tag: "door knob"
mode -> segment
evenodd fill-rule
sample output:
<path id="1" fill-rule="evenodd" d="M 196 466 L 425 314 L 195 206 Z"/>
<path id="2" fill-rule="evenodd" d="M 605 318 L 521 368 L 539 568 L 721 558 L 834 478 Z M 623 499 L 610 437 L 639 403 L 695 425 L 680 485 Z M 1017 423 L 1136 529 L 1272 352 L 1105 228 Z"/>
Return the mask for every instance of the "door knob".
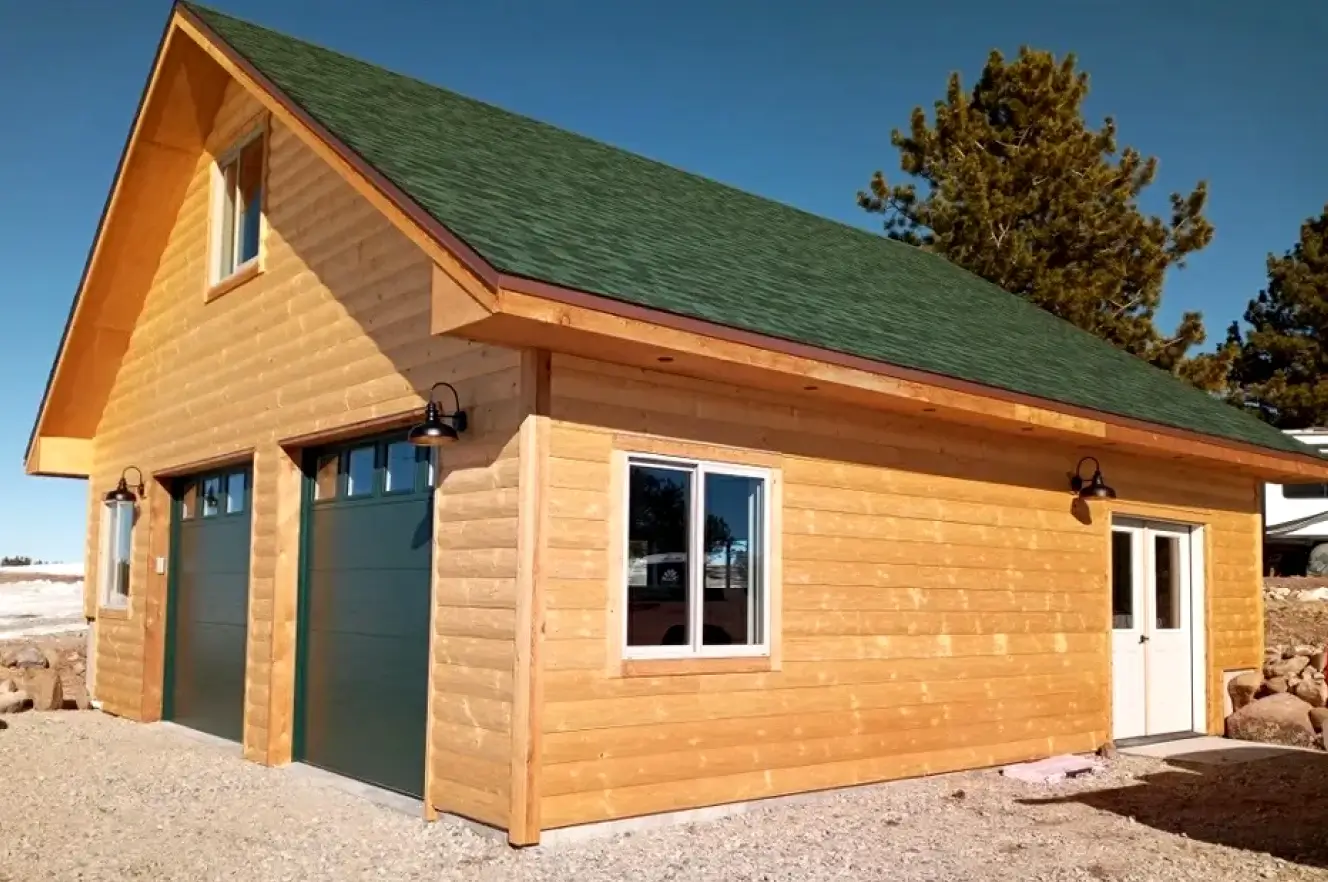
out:
<path id="1" fill-rule="evenodd" d="M 1147 643 L 1150 638 L 1146 635 L 1141 634 L 1138 642 L 1141 644 Z"/>

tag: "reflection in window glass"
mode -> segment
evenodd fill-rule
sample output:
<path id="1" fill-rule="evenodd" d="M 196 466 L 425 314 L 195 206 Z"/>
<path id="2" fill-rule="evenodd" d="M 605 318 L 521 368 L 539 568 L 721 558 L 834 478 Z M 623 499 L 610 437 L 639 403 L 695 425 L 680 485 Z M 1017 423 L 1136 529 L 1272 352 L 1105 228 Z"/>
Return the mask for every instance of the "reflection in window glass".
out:
<path id="1" fill-rule="evenodd" d="M 1132 534 L 1127 532 L 1112 531 L 1112 602 L 1113 628 L 1126 630 L 1134 628 L 1134 601 L 1133 584 L 1134 580 Z"/>
<path id="2" fill-rule="evenodd" d="M 1282 493 L 1284 498 L 1293 499 L 1319 499 L 1328 498 L 1328 484 L 1322 483 L 1315 483 L 1311 484 L 1287 484 L 1282 486 Z"/>
<path id="3" fill-rule="evenodd" d="M 259 137 L 251 141 L 243 148 L 240 156 L 237 186 L 237 197 L 239 204 L 239 214 L 236 246 L 238 250 L 236 264 L 243 264 L 257 257 L 259 250 L 263 171 L 263 138 Z"/>
<path id="4" fill-rule="evenodd" d="M 689 553 L 692 473 L 687 470 L 633 464 L 629 469 L 628 586 L 627 642 L 630 646 L 689 645 Z"/>
<path id="5" fill-rule="evenodd" d="M 704 482 L 704 574 L 702 643 L 706 645 L 760 644 L 763 618 L 759 588 L 761 581 L 761 527 L 763 520 L 762 480 L 754 477 L 707 473 Z"/>
<path id="6" fill-rule="evenodd" d="M 182 519 L 187 519 L 198 515 L 198 487 L 196 482 L 190 481 L 185 487 L 181 495 L 181 515 Z"/>
<path id="7" fill-rule="evenodd" d="M 335 498 L 337 491 L 339 456 L 335 454 L 329 454 L 318 457 L 315 474 L 315 499 L 322 500 Z"/>
<path id="8" fill-rule="evenodd" d="M 347 455 L 347 461 L 346 472 L 347 476 L 346 495 L 352 497 L 372 494 L 373 490 L 375 463 L 375 447 L 368 446 L 352 449 Z"/>
<path id="9" fill-rule="evenodd" d="M 247 475 L 241 471 L 227 476 L 226 505 L 226 513 L 234 513 L 243 512 L 245 508 L 247 495 Z"/>
<path id="10" fill-rule="evenodd" d="M 132 552 L 132 531 L 135 511 L 133 503 L 123 502 L 109 505 L 104 515 L 101 552 L 103 556 L 100 568 L 103 583 L 101 587 L 103 605 L 122 607 L 126 604 L 129 592 L 130 563 Z"/>
<path id="11" fill-rule="evenodd" d="M 433 488 L 437 486 L 439 452 L 437 448 L 427 448 L 427 474 L 426 487 Z"/>
<path id="12" fill-rule="evenodd" d="M 385 478 L 385 492 L 410 492 L 414 490 L 417 470 L 417 447 L 407 442 L 394 442 L 387 446 Z"/>
<path id="13" fill-rule="evenodd" d="M 220 477 L 209 477 L 204 480 L 202 486 L 202 513 L 204 517 L 217 515 L 220 509 L 221 481 Z"/>
<path id="14" fill-rule="evenodd" d="M 1154 571 L 1156 615 L 1156 627 L 1160 629 L 1175 629 L 1181 627 L 1181 601 L 1179 555 L 1179 540 L 1172 536 L 1155 536 Z"/>

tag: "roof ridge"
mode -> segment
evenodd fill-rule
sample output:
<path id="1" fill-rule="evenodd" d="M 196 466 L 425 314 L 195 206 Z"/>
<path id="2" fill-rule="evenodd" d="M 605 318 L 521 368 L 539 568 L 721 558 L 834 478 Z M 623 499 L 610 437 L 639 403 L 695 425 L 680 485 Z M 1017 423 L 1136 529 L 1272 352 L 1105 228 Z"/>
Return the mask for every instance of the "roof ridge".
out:
<path id="1" fill-rule="evenodd" d="M 341 58 L 445 94 L 450 98 L 519 119 L 594 146 L 611 150 L 638 161 L 647 162 L 711 185 L 723 188 L 738 196 L 798 213 L 813 221 L 847 231 L 888 247 L 916 249 L 916 247 L 850 223 L 813 212 L 802 207 L 767 196 L 651 156 L 599 139 L 488 101 L 470 96 L 438 84 L 367 59 L 271 28 L 190 0 L 177 0 L 181 6 L 226 19 Z M 1015 297 L 1019 296 L 998 287 L 1002 292 Z"/>

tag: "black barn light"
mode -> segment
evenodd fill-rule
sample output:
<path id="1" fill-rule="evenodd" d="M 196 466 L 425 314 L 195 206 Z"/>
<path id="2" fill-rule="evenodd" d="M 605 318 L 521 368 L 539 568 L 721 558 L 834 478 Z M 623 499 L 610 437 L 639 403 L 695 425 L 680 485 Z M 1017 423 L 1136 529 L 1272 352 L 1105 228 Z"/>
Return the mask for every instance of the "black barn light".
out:
<path id="1" fill-rule="evenodd" d="M 1114 499 L 1117 495 L 1115 490 L 1105 483 L 1098 460 L 1090 455 L 1081 459 L 1076 467 L 1076 471 L 1070 481 L 1070 487 L 1081 499 Z M 1086 482 L 1081 473 L 1084 462 L 1092 461 L 1094 466 L 1092 475 Z"/>
<path id="2" fill-rule="evenodd" d="M 145 495 L 145 487 L 141 470 L 134 466 L 125 467 L 115 488 L 106 494 L 104 501 L 110 507 L 124 502 L 132 506 L 141 497 Z M 137 484 L 132 486 L 127 483 L 126 476 L 130 469 L 137 473 L 138 479 Z"/>
<path id="3" fill-rule="evenodd" d="M 457 441 L 460 433 L 467 429 L 467 417 L 465 412 L 460 409 L 457 391 L 450 383 L 438 382 L 430 390 L 429 400 L 426 407 L 424 421 L 410 430 L 407 440 L 413 445 L 425 447 L 438 447 L 448 445 Z M 443 413 L 435 399 L 435 392 L 440 387 L 445 387 L 450 390 L 453 396 L 455 410 L 451 413 Z"/>

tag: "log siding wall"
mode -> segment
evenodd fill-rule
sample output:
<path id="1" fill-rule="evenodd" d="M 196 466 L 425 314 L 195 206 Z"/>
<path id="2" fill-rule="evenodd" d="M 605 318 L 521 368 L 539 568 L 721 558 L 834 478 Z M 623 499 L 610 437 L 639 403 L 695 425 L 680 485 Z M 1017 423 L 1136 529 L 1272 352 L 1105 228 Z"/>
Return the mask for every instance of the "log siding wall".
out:
<path id="1" fill-rule="evenodd" d="M 178 210 L 95 436 L 88 530 L 88 573 L 96 573 L 99 499 L 131 463 L 148 475 L 226 459 L 254 462 L 253 516 L 244 744 L 245 756 L 270 763 L 290 760 L 298 506 L 289 498 L 300 486 L 292 455 L 280 442 L 419 411 L 430 384 L 443 379 L 455 383 L 472 422 L 466 437 L 445 455 L 437 503 L 436 579 L 431 706 L 437 723 L 431 734 L 427 800 L 433 807 L 497 823 L 506 818 L 507 755 L 514 607 L 517 438 L 521 420 L 519 352 L 430 334 L 431 261 L 289 130 L 277 124 L 269 132 L 262 275 L 205 303 L 211 163 L 265 116 L 259 103 L 232 81 Z M 96 617 L 96 694 L 109 711 L 139 720 L 160 716 L 160 657 L 165 580 L 152 578 L 149 546 L 167 534 L 169 510 L 146 507 L 135 529 L 130 608 L 125 614 L 97 610 L 95 579 L 89 579 L 86 607 Z"/>
<path id="2" fill-rule="evenodd" d="M 556 355 L 552 367 L 550 460 L 548 464 L 541 798 L 542 827 L 547 828 L 972 767 L 1097 747 L 1110 733 L 1110 597 L 1107 568 L 1111 511 L 1206 526 L 1209 731 L 1221 730 L 1220 670 L 1257 664 L 1261 656 L 1257 503 L 1252 479 L 1187 472 L 1170 464 L 872 414 L 818 410 L 812 395 L 796 402 L 751 390 Z M 780 658 L 771 672 L 632 677 L 617 662 L 621 579 L 613 532 L 622 529 L 610 463 L 615 450 L 642 450 L 771 465 L 783 484 Z M 1096 453 L 1121 499 L 1084 510 L 1067 490 L 1068 474 L 1085 453 Z"/>

